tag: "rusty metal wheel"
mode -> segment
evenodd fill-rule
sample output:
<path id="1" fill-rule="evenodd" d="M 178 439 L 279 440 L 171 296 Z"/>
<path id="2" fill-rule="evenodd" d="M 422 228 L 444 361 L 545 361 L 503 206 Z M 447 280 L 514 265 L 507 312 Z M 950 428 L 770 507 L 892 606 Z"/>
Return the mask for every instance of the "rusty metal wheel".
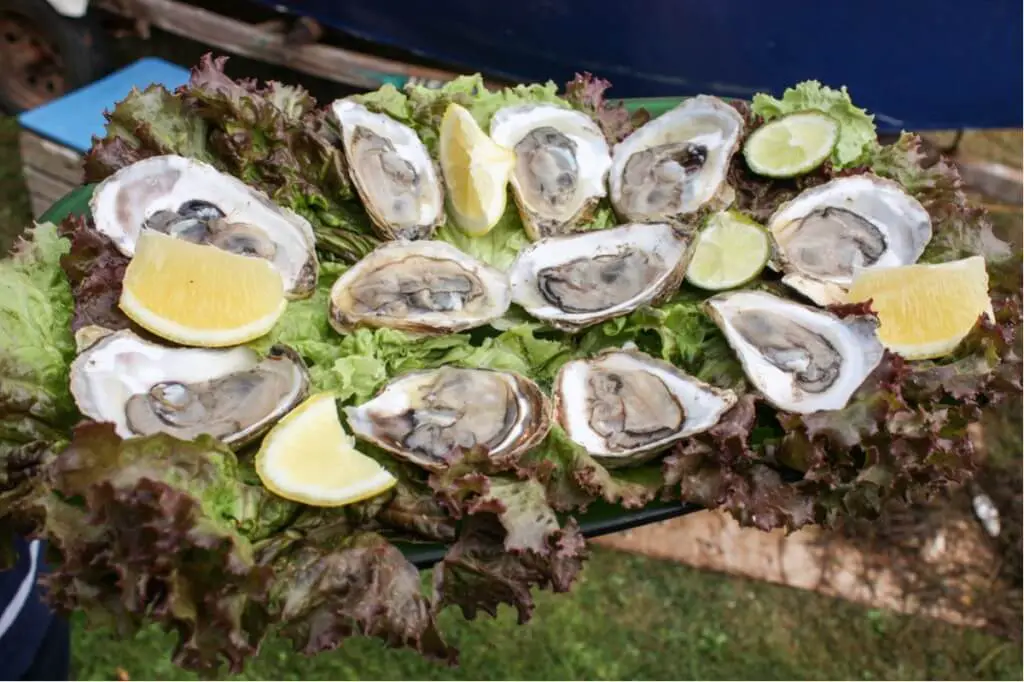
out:
<path id="1" fill-rule="evenodd" d="M 56 45 L 25 17 L 8 12 L 0 15 L 0 62 L 3 66 L 3 73 L 0 79 L 0 96 L 19 109 L 32 109 L 66 93 L 66 80 L 64 74 L 64 63 Z"/>
<path id="2" fill-rule="evenodd" d="M 103 75 L 106 64 L 104 42 L 91 15 L 78 19 L 61 16 L 44 0 L 0 0 L 0 107 L 10 113 L 16 113 L 42 105 L 92 81 Z"/>

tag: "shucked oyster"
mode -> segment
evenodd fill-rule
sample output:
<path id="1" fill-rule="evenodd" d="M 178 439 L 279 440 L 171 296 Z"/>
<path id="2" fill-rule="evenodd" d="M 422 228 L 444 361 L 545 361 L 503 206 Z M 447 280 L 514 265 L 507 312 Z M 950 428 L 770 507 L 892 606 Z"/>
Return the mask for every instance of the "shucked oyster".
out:
<path id="1" fill-rule="evenodd" d="M 717 210 L 731 205 L 735 193 L 725 180 L 731 158 L 738 148 L 744 125 L 743 119 L 735 109 L 718 98 L 701 95 L 686 100 L 673 109 L 643 125 L 614 148 L 609 178 L 611 202 L 622 220 L 633 222 L 684 222 L 686 216 L 704 207 Z"/>
<path id="2" fill-rule="evenodd" d="M 352 180 L 371 220 L 380 235 L 386 239 L 429 239 L 444 219 L 444 204 L 442 180 L 424 144 L 411 128 L 383 114 L 375 113 L 349 98 L 333 102 L 332 110 L 340 125 L 343 147 Z"/>
<path id="3" fill-rule="evenodd" d="M 359 406 L 345 408 L 349 426 L 356 435 L 425 468 L 440 468 L 459 452 L 480 447 L 490 458 L 513 458 L 535 446 L 544 438 L 550 428 L 550 403 L 534 382 L 512 373 L 492 370 L 443 367 L 435 370 L 411 372 L 392 381 L 375 398 Z"/>
<path id="4" fill-rule="evenodd" d="M 301 359 L 290 349 L 276 346 L 268 357 L 262 358 L 250 348 L 241 347 L 225 350 L 167 347 L 144 340 L 127 329 L 113 333 L 81 334 L 93 342 L 74 359 L 70 369 L 70 389 L 80 412 L 94 421 L 113 423 L 122 438 L 165 433 L 184 440 L 192 440 L 202 434 L 214 436 L 229 445 L 240 446 L 258 437 L 308 394 L 309 380 Z"/>
<path id="5" fill-rule="evenodd" d="M 926 209 L 897 183 L 870 174 L 839 178 L 805 191 L 779 208 L 767 223 L 778 246 L 777 261 L 772 267 L 785 271 L 783 282 L 820 305 L 845 302 L 845 292 L 859 269 L 913 264 L 919 259 L 932 236 L 931 219 Z"/>
<path id="6" fill-rule="evenodd" d="M 509 282 L 504 273 L 471 257 L 445 242 L 435 241 L 396 241 L 382 244 L 343 274 L 332 287 L 330 297 L 330 323 L 341 333 L 348 333 L 357 327 L 388 327 L 417 333 L 436 334 L 451 333 L 479 326 L 504 315 L 510 305 L 511 297 Z"/>
<path id="7" fill-rule="evenodd" d="M 799 413 L 841 409 L 879 363 L 883 354 L 883 347 L 876 334 L 877 320 L 867 316 L 839 318 L 830 313 L 779 298 L 765 292 L 739 291 L 713 297 L 707 301 L 709 313 L 724 333 L 729 344 L 737 354 L 749 379 L 767 400 L 782 410 Z"/>
<path id="8" fill-rule="evenodd" d="M 96 229 L 110 238 L 121 253 L 131 258 L 141 229 L 154 229 L 194 243 L 212 244 L 230 252 L 267 259 L 282 275 L 286 292 L 291 299 L 310 296 L 316 285 L 318 270 L 313 231 L 307 221 L 290 210 L 277 206 L 264 194 L 204 163 L 178 156 L 167 155 L 147 158 L 121 169 L 98 185 L 91 200 L 90 207 Z"/>
<path id="9" fill-rule="evenodd" d="M 690 237 L 667 224 L 633 224 L 610 229 L 543 239 L 521 250 L 510 271 L 513 301 L 521 306 L 532 316 L 564 331 L 574 331 L 632 311 L 643 305 L 654 304 L 673 293 L 681 282 L 692 253 Z"/>
<path id="10" fill-rule="evenodd" d="M 678 440 L 709 429 L 736 403 L 736 395 L 731 391 L 716 388 L 698 380 L 672 365 L 638 351 L 612 349 L 592 358 L 570 361 L 559 370 L 554 389 L 556 417 L 570 438 L 608 466 L 636 463 L 651 457 Z"/>
<path id="11" fill-rule="evenodd" d="M 590 217 L 599 200 L 606 195 L 605 184 L 611 159 L 607 142 L 602 132 L 590 117 L 578 111 L 547 104 L 527 104 L 505 107 L 494 114 L 490 126 L 490 136 L 498 144 L 515 151 L 516 163 L 511 179 L 514 196 L 526 231 L 532 240 L 574 231 L 577 225 Z"/>

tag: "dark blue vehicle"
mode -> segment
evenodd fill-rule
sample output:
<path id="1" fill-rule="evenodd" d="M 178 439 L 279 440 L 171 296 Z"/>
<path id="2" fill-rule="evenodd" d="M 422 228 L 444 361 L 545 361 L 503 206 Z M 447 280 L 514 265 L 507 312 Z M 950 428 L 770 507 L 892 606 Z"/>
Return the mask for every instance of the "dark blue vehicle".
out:
<path id="1" fill-rule="evenodd" d="M 477 0 L 0 0 L 0 37 L 8 32 L 7 42 L 0 40 L 0 61 L 7 69 L 0 81 L 0 103 L 11 109 L 29 108 L 78 85 L 100 66 L 104 41 L 95 39 L 97 7 L 111 10 L 212 46 L 218 51 L 252 57 L 369 90 L 388 82 L 401 86 L 412 77 L 443 81 L 454 73 L 481 72 L 495 81 L 568 81 L 576 71 L 588 71 L 612 81 L 614 97 L 639 98 L 706 93 L 743 98 L 760 91 L 780 94 L 785 87 L 812 78 L 834 87 L 846 85 L 860 105 L 874 112 L 883 131 L 1010 127 L 1022 126 L 1022 3 L 1018 0 L 979 0 L 969 3 L 946 0 L 836 0 L 829 2 L 802 0 L 520 0 L 513 2 Z M 315 27 L 311 35 L 291 41 L 292 32 L 264 28 L 280 22 Z M 364 47 L 335 49 L 321 42 L 333 34 L 364 41 Z M 280 18 L 268 22 L 243 16 L 248 11 Z M 404 56 L 381 59 L 376 48 Z"/>
<path id="2" fill-rule="evenodd" d="M 817 2 L 802 0 L 755 1 L 751 0 L 520 0 L 512 3 L 475 0 L 375 0 L 366 3 L 335 0 L 259 0 L 264 4 L 314 18 L 325 26 L 444 63 L 457 72 L 475 72 L 512 81 L 569 80 L 575 71 L 587 70 L 613 81 L 615 97 L 637 98 L 705 93 L 742 98 L 763 91 L 779 94 L 787 85 L 813 78 L 835 87 L 846 84 L 858 103 L 875 113 L 880 128 L 917 130 L 1022 126 L 1022 3 L 1017 0 L 979 0 L 973 3 L 876 0 Z"/>

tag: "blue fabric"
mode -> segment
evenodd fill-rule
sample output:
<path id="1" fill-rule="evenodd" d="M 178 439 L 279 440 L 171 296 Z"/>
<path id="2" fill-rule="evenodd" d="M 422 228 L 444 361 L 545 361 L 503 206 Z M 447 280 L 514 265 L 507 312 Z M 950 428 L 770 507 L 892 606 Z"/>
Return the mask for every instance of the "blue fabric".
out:
<path id="1" fill-rule="evenodd" d="M 14 542 L 19 555 L 14 568 L 0 572 L 0 625 L 8 624 L 7 629 L 0 634 L 0 680 L 19 680 L 31 665 L 53 619 L 53 614 L 43 601 L 38 584 L 38 576 L 47 572 L 43 557 L 45 547 L 42 542 L 37 543 L 36 555 L 37 560 L 33 563 L 30 548 L 30 542 L 15 535 Z M 27 579 L 31 586 L 28 596 L 19 611 L 12 602 L 20 601 L 18 594 Z"/>
<path id="2" fill-rule="evenodd" d="M 161 84 L 170 91 L 188 82 L 189 70 L 156 58 L 144 58 L 106 77 L 35 109 L 22 114 L 17 118 L 22 127 L 84 154 L 91 146 L 92 136 L 103 136 L 105 124 L 103 113 L 128 95 L 134 87 L 143 90 L 151 84 Z"/>

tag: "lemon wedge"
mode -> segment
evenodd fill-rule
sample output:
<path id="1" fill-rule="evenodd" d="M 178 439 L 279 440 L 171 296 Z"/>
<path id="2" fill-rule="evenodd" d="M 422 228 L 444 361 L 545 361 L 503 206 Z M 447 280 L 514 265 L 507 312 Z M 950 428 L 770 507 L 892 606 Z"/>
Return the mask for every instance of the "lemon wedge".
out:
<path id="1" fill-rule="evenodd" d="M 994 318 L 988 290 L 988 278 L 984 258 L 978 256 L 934 265 L 922 264 L 864 270 L 856 276 L 847 294 L 847 301 L 854 302 L 872 300 L 872 308 L 879 314 L 879 338 L 886 347 L 908 359 L 926 359 L 940 357 L 952 352 L 973 327 L 983 312 Z"/>
<path id="2" fill-rule="evenodd" d="M 456 225 L 470 236 L 480 236 L 490 231 L 504 215 L 507 201 L 507 186 L 516 161 L 513 151 L 497 144 L 482 130 L 468 110 L 452 102 L 446 110 L 440 128 L 440 164 L 447 188 L 449 203 Z"/>
<path id="3" fill-rule="evenodd" d="M 213 246 L 196 244 L 148 230 L 140 235 L 134 256 L 126 269 L 119 305 L 128 317 L 153 334 L 184 345 L 207 347 L 219 347 L 237 345 L 259 337 L 269 332 L 286 308 L 283 280 L 278 271 L 265 259 L 234 254 Z"/>
<path id="4" fill-rule="evenodd" d="M 378 495 L 394 486 L 398 481 L 375 460 L 357 451 L 354 438 L 344 430 L 338 415 L 335 394 L 319 393 L 309 398 L 287 415 L 268 432 L 255 459 L 256 471 L 265 487 L 280 497 L 314 506 L 335 507 L 353 503 Z"/>

